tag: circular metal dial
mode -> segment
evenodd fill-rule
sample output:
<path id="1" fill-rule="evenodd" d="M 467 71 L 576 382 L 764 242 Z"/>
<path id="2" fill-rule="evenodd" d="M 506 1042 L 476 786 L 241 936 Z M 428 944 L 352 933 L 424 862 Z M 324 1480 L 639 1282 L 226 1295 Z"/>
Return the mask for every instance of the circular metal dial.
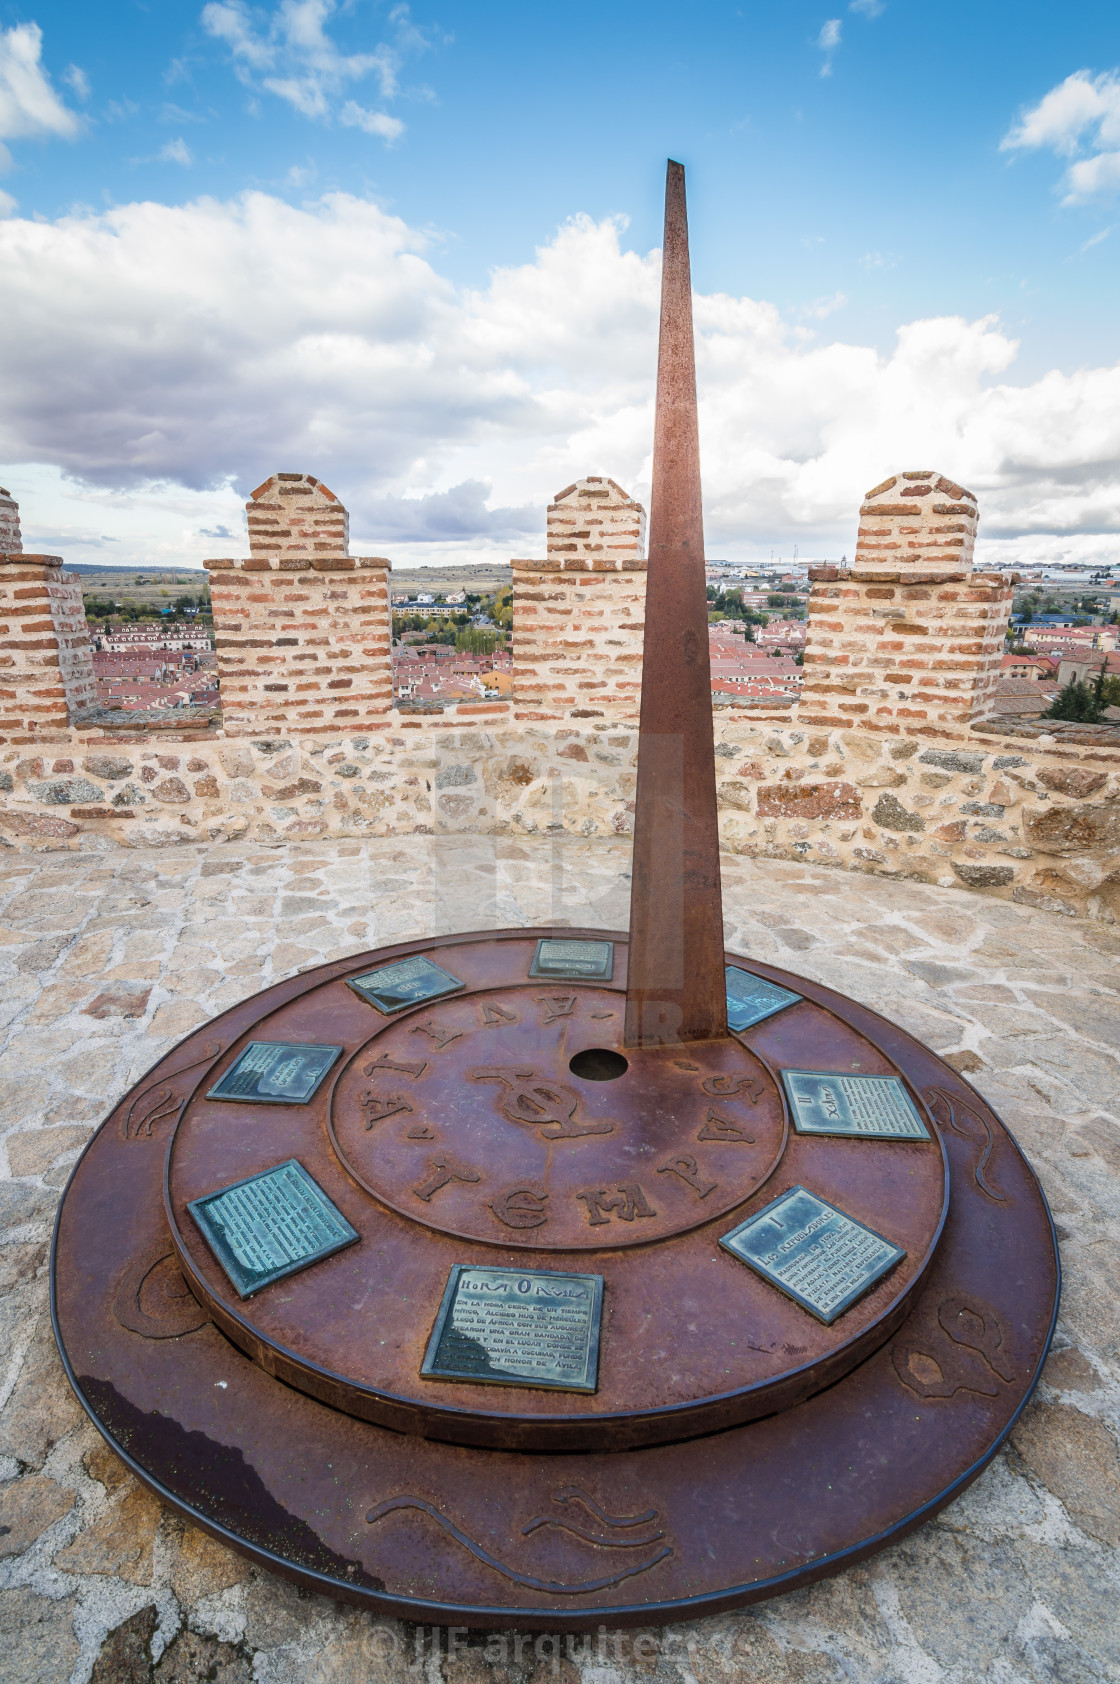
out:
<path id="1" fill-rule="evenodd" d="M 192 1289 L 232 1340 L 289 1383 L 370 1421 L 455 1442 L 555 1449 L 618 1448 L 704 1433 L 781 1408 L 832 1383 L 892 1333 L 934 1256 L 949 1193 L 939 1133 L 924 1141 L 818 1138 L 788 1130 L 775 1066 L 894 1074 L 897 1068 L 871 1041 L 837 1015 L 804 998 L 739 1038 L 634 1052 L 620 1045 L 626 945 L 617 940 L 613 985 L 535 983 L 528 976 L 536 942 L 508 936 L 435 941 L 422 948 L 461 984 L 461 992 L 385 1017 L 347 985 L 386 954 L 305 978 L 302 989 L 227 1047 L 183 1113 L 167 1153 L 167 1212 L 173 1241 Z M 456 1265 L 594 1275 L 603 1279 L 597 1384 L 593 1393 L 422 1374 L 442 1298 Z M 897 1264 L 829 1326 L 719 1245 L 730 1229 L 797 1185 L 806 1187 L 904 1252 Z M 242 1299 L 194 1218 L 191 1203 L 294 1158 L 358 1234 L 359 1241 Z M 251 1041 L 344 1046 L 332 1074 L 306 1104 L 238 1103 L 208 1096 Z M 589 1049 L 627 1066 L 617 1079 L 597 1081 L 574 1074 Z"/>

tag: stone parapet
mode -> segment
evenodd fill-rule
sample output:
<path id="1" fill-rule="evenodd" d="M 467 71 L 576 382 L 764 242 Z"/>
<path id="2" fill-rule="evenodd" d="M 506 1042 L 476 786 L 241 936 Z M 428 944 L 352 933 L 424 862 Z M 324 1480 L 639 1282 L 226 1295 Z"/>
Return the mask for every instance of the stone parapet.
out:
<path id="1" fill-rule="evenodd" d="M 310 838 L 463 834 L 612 836 L 632 830 L 638 738 L 636 722 L 518 720 L 504 704 L 477 704 L 440 715 L 390 715 L 382 729 L 263 733 L 253 737 L 201 731 L 153 741 L 140 734 L 69 730 L 24 749 L 0 750 L 0 838 L 18 848 L 156 847 L 187 842 L 244 841 L 276 846 Z M 996 735 L 992 726 L 939 741 L 856 728 L 807 728 L 746 709 L 720 708 L 715 715 L 717 784 L 723 849 L 751 857 L 798 860 L 870 874 L 960 887 L 1067 915 L 1120 921 L 1120 732 L 1078 743 L 1048 733 L 1032 741 Z"/>
<path id="2" fill-rule="evenodd" d="M 272 846 L 310 838 L 462 833 L 620 835 L 632 830 L 646 578 L 639 507 L 610 481 L 582 480 L 559 496 L 551 511 L 577 511 L 584 525 L 550 524 L 547 558 L 513 562 L 515 697 L 443 706 L 391 702 L 387 561 L 329 549 L 275 549 L 209 563 L 224 707 L 221 730 L 196 719 L 169 720 L 156 738 L 91 716 L 67 725 L 66 694 L 82 694 L 80 592 L 55 558 L 9 554 L 1 565 L 9 698 L 17 725 L 0 744 L 0 839 L 19 848 L 94 848 L 240 839 Z M 714 707 L 720 834 L 727 851 L 967 888 L 1071 916 L 1120 920 L 1120 730 L 1037 720 L 1028 726 L 987 717 L 1011 592 L 1002 580 L 970 570 L 971 546 L 919 547 L 887 567 L 858 549 L 853 566 L 814 568 L 803 700 Z M 907 525 L 922 525 L 901 497 L 910 484 L 947 498 L 937 476 L 901 476 L 871 494 L 875 507 L 896 494 Z M 903 514 L 876 515 L 901 531 Z"/>

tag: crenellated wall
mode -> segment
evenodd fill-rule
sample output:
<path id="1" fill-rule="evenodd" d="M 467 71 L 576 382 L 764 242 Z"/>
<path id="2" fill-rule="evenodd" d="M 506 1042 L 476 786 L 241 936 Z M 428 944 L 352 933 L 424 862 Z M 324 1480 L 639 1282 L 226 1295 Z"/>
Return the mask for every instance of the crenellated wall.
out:
<path id="1" fill-rule="evenodd" d="M 66 694 L 83 695 L 75 588 L 54 559 L 9 554 L 0 569 L 10 620 L 5 636 L 7 706 L 0 744 L 0 842 L 19 847 L 149 847 L 193 841 L 279 844 L 308 837 L 470 833 L 620 835 L 632 829 L 645 586 L 644 513 L 612 480 L 587 478 L 564 490 L 549 508 L 545 559 L 514 562 L 515 698 L 425 711 L 391 704 L 387 560 L 348 555 L 346 510 L 317 480 L 276 474 L 249 500 L 250 556 L 210 564 L 224 713 L 222 729 L 207 730 L 170 715 L 159 732 L 66 715 Z M 1120 919 L 1120 732 L 1068 725 L 1009 726 L 986 717 L 1007 614 L 1007 586 L 971 569 L 976 499 L 943 476 L 910 471 L 892 477 L 865 498 L 853 567 L 817 570 L 811 594 L 804 700 L 716 708 L 715 728 L 722 843 L 730 851 L 965 887 L 1072 915 Z"/>

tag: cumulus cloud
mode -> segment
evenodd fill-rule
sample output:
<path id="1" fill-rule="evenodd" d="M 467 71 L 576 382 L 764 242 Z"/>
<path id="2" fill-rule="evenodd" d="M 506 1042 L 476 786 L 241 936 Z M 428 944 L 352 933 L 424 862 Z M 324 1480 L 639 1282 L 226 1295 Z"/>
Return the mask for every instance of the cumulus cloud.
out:
<path id="1" fill-rule="evenodd" d="M 406 557 L 540 553 L 545 502 L 578 475 L 606 472 L 643 500 L 648 497 L 660 255 L 625 250 L 623 221 L 575 218 L 525 263 L 496 270 L 486 288 L 458 290 L 442 275 L 427 239 L 368 200 L 338 193 L 301 207 L 255 191 L 228 202 L 138 203 L 46 222 L 12 218 L 0 223 L 0 314 L 7 327 L 5 403 L 0 411 L 0 480 L 37 485 L 48 503 L 69 483 L 66 521 L 75 533 L 83 497 L 93 532 L 113 532 L 128 506 L 158 525 L 160 558 L 231 552 L 203 533 L 241 529 L 238 502 L 272 470 L 307 471 L 322 477 L 352 510 L 356 544 Z M 1017 345 L 993 318 L 919 320 L 900 327 L 891 353 L 806 332 L 767 301 L 714 293 L 695 298 L 707 530 L 710 553 L 751 555 L 798 541 L 804 554 L 850 553 L 855 512 L 864 489 L 905 466 L 932 464 L 980 496 L 986 538 L 1015 544 L 1114 545 L 1120 529 L 1120 366 L 1054 371 L 1031 383 L 1013 381 Z M 16 470 L 33 462 L 54 467 L 28 479 Z"/>
<path id="2" fill-rule="evenodd" d="M 399 74 L 405 54 L 426 50 L 428 36 L 413 24 L 407 5 L 396 5 L 388 16 L 394 40 L 380 43 L 372 52 L 345 54 L 326 30 L 338 8 L 336 0 L 285 0 L 273 13 L 263 13 L 240 0 L 209 0 L 200 15 L 204 29 L 227 47 L 236 74 L 245 85 L 270 91 L 310 120 L 329 121 L 348 86 L 373 78 L 383 100 L 390 100 L 399 92 Z M 404 124 L 386 113 L 369 110 L 349 98 L 343 106 L 338 120 L 392 142 L 403 132 Z"/>
<path id="3" fill-rule="evenodd" d="M 1063 179 L 1066 205 L 1082 203 L 1120 187 L 1120 74 L 1115 69 L 1095 76 L 1086 69 L 1072 74 L 1048 92 L 1038 104 L 1023 113 L 1017 125 L 1001 141 L 1001 150 L 1014 151 L 1047 149 L 1070 161 Z"/>
<path id="4" fill-rule="evenodd" d="M 0 32 L 0 169 L 9 161 L 9 154 L 1 141 L 14 138 L 54 136 L 73 138 L 79 131 L 79 119 L 58 97 L 41 63 L 42 32 L 36 23 L 24 23 Z"/>

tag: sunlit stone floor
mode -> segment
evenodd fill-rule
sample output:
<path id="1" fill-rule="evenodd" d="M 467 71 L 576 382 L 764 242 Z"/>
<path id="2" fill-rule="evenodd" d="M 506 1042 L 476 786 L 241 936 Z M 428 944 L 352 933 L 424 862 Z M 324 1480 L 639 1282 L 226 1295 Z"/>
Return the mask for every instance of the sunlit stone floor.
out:
<path id="1" fill-rule="evenodd" d="M 0 1069 L 0 1676 L 7 1682 L 133 1684 L 214 1678 L 222 1684 L 345 1684 L 402 1678 L 459 1684 L 610 1684 L 629 1679 L 799 1684 L 845 1679 L 864 1684 L 1089 1684 L 1120 1679 L 1120 1271 L 1116 1249 L 1120 1219 L 1120 933 L 958 891 L 727 856 L 724 861 L 728 945 L 833 985 L 903 1025 L 964 1070 L 1012 1128 L 1040 1172 L 1059 1227 L 1065 1273 L 1062 1323 L 1043 1386 L 1008 1447 L 963 1498 L 909 1540 L 837 1578 L 746 1612 L 647 1634 L 602 1634 L 570 1647 L 547 1637 L 439 1640 L 300 1593 L 181 1525 L 135 1485 L 79 1414 L 55 1359 L 46 1304 L 46 1250 L 53 1209 L 77 1152 L 117 1095 L 195 1025 L 270 982 L 326 959 L 426 932 L 546 922 L 626 926 L 629 856 L 627 842 L 454 837 L 277 848 L 5 856 L 0 862 L 0 956 L 4 1037 Z"/>

